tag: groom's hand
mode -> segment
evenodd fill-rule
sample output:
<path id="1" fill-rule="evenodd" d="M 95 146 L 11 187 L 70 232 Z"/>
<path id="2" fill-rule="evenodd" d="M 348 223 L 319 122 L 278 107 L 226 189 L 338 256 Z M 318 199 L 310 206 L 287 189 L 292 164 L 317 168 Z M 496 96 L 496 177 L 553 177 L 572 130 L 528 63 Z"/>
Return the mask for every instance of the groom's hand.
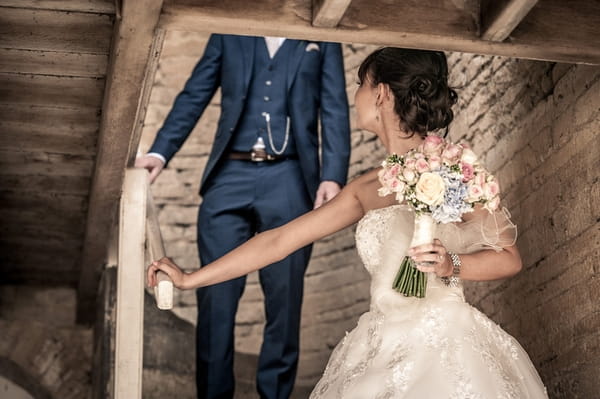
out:
<path id="1" fill-rule="evenodd" d="M 157 157 L 149 155 L 145 155 L 140 157 L 135 160 L 135 168 L 143 168 L 147 169 L 150 173 L 150 183 L 153 183 L 156 178 L 160 173 L 164 167 L 165 163 Z"/>
<path id="2" fill-rule="evenodd" d="M 325 202 L 329 201 L 335 197 L 341 190 L 341 186 L 337 182 L 333 181 L 322 181 L 319 186 L 317 191 L 314 205 L 314 209 L 316 209 L 323 205 Z"/>

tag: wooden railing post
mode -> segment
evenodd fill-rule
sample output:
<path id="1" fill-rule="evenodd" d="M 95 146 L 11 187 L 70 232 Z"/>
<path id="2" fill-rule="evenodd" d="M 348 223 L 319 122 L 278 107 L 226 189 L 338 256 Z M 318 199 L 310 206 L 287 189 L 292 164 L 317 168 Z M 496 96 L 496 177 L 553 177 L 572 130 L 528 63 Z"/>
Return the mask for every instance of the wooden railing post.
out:
<path id="1" fill-rule="evenodd" d="M 146 230 L 147 246 L 151 260 L 157 260 L 165 257 L 165 250 L 159 225 L 157 212 L 154 203 L 152 193 L 148 185 L 147 198 L 147 219 Z M 163 272 L 157 272 L 157 279 L 158 283 L 154 289 L 157 306 L 159 309 L 166 310 L 172 309 L 173 305 L 173 284 L 169 277 Z"/>
<path id="2" fill-rule="evenodd" d="M 119 240 L 117 282 L 116 319 L 115 387 L 115 399 L 138 399 L 142 397 L 143 341 L 144 296 L 145 276 L 145 247 L 146 207 L 148 184 L 147 172 L 142 169 L 126 169 L 121 200 L 119 223 Z"/>

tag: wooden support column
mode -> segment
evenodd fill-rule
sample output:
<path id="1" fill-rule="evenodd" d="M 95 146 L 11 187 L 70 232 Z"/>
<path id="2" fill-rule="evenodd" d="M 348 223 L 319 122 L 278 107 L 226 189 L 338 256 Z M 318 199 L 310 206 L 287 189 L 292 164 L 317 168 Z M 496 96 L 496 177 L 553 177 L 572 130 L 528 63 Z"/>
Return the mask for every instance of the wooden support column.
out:
<path id="1" fill-rule="evenodd" d="M 117 11 L 117 20 L 114 27 L 102 112 L 97 154 L 90 195 L 78 290 L 78 322 L 89 323 L 93 320 L 98 285 L 102 270 L 105 265 L 111 227 L 117 212 L 125 168 L 132 163 L 139 143 L 139 131 L 136 127 L 136 121 L 143 117 L 148 96 L 144 94 L 143 85 L 150 77 L 161 47 L 163 35 L 157 33 L 156 27 L 160 16 L 163 0 L 121 0 L 121 9 Z"/>
<path id="2" fill-rule="evenodd" d="M 139 169 L 128 169 L 125 175 L 123 187 L 123 194 L 121 199 L 117 277 L 116 320 L 115 381 L 115 399 L 136 399 L 141 398 L 142 393 L 144 290 L 145 282 L 145 248 L 146 204 L 148 184 L 147 170 Z"/>
<path id="3" fill-rule="evenodd" d="M 500 42 L 504 41 L 519 24 L 536 4 L 539 0 L 483 0 L 481 4 L 481 16 L 482 30 L 481 39 L 486 40 Z"/>
<path id="4" fill-rule="evenodd" d="M 313 0 L 313 16 L 312 25 L 316 27 L 333 28 L 339 24 L 350 4 L 352 0 Z"/>

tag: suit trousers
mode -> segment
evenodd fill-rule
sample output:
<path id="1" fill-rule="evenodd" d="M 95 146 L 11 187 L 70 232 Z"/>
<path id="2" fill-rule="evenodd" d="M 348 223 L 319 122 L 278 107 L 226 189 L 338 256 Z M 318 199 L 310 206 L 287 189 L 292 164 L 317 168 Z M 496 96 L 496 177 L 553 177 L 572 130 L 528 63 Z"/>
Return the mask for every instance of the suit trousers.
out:
<path id="1" fill-rule="evenodd" d="M 312 201 L 306 189 L 298 160 L 287 160 L 270 163 L 256 163 L 238 160 L 226 160 L 207 184 L 198 215 L 198 248 L 202 265 L 206 265 L 250 239 L 257 233 L 280 226 L 312 209 Z M 260 270 L 259 277 L 265 300 L 266 322 L 256 378 L 257 388 L 261 398 L 272 399 L 284 399 L 290 396 L 295 379 L 299 352 L 299 335 L 304 273 L 309 261 L 312 246 L 306 246 L 281 261 Z M 197 290 L 198 308 L 197 341 L 197 378 L 198 398 L 233 398 L 235 384 L 233 370 L 235 316 L 246 281 L 245 276 L 230 281 Z"/>

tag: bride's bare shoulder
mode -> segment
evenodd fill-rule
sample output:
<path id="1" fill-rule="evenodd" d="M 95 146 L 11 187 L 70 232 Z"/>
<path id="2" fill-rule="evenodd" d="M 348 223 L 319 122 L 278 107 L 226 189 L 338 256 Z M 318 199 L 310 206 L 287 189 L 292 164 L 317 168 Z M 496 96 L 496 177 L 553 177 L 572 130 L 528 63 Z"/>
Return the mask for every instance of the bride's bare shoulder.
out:
<path id="1" fill-rule="evenodd" d="M 393 196 L 381 197 L 378 194 L 378 189 L 382 187 L 380 181 L 379 183 L 378 172 L 382 169 L 379 167 L 369 171 L 354 179 L 349 185 L 355 196 L 359 200 L 364 211 L 366 212 L 370 210 L 385 207 L 395 204 Z"/>

